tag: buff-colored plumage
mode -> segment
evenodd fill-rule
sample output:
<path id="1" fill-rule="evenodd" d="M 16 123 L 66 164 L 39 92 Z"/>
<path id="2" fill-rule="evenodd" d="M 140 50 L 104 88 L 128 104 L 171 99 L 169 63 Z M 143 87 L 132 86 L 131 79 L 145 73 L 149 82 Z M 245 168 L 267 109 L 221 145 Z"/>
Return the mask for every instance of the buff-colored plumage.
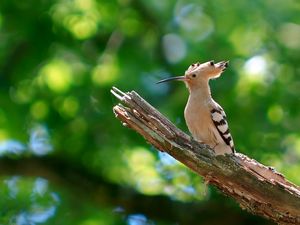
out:
<path id="1" fill-rule="evenodd" d="M 216 154 L 234 153 L 235 151 L 234 145 L 226 119 L 226 116 L 224 111 L 219 104 L 214 101 L 211 95 L 209 84 L 210 79 L 219 77 L 223 71 L 227 68 L 228 62 L 215 63 L 212 61 L 200 64 L 200 63 L 193 64 L 189 67 L 184 76 L 171 78 L 160 81 L 161 82 L 172 80 L 182 80 L 185 82 L 190 94 L 185 108 L 184 115 L 188 128 L 195 140 L 207 144 L 212 148 L 213 148 Z"/>

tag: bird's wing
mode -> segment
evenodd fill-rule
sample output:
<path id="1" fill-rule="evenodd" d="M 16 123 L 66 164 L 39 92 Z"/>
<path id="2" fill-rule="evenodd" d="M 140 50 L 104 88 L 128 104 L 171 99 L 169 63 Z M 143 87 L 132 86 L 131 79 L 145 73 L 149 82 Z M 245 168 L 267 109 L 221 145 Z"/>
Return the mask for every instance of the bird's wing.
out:
<path id="1" fill-rule="evenodd" d="M 232 137 L 230 133 L 228 124 L 226 119 L 226 115 L 224 111 L 221 107 L 222 106 L 217 105 L 217 106 L 213 108 L 210 112 L 211 112 L 211 117 L 214 124 L 218 132 L 226 144 L 231 148 L 233 153 L 235 152 L 234 143 Z"/>

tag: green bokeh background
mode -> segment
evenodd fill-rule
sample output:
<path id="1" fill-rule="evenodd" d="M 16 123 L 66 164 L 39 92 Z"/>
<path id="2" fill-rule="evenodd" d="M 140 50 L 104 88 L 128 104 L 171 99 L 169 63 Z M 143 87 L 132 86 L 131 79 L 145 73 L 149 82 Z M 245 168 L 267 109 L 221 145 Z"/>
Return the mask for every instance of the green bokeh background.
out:
<path id="1" fill-rule="evenodd" d="M 118 102 L 110 93 L 110 88 L 115 85 L 123 91 L 135 90 L 183 130 L 187 130 L 182 114 L 188 94 L 184 85 L 180 83 L 156 85 L 156 80 L 173 75 L 182 75 L 191 63 L 212 60 L 230 60 L 230 66 L 220 78 L 211 82 L 213 97 L 225 108 L 236 148 L 241 152 L 285 174 L 288 179 L 300 185 L 300 92 L 300 2 L 295 0 L 272 0 L 235 1 L 223 0 L 208 1 L 184 0 L 173 1 L 151 0 L 55 0 L 32 1 L 1 0 L 0 5 L 0 224 L 32 225 L 43 224 L 109 225 L 114 224 L 140 225 L 201 224 L 273 224 L 268 221 L 245 212 L 232 200 L 224 196 L 211 186 L 207 187 L 202 179 L 165 154 L 159 153 L 134 132 L 124 127 L 115 119 L 111 108 Z"/>

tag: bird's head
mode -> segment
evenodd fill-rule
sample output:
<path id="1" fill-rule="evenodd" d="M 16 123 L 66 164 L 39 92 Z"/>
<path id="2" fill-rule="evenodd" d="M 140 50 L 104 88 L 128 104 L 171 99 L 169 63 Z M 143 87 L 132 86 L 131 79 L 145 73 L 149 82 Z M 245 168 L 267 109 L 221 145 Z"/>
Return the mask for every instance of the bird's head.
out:
<path id="1" fill-rule="evenodd" d="M 186 71 L 184 76 L 180 76 L 168 78 L 159 81 L 156 83 L 161 83 L 170 81 L 177 80 L 185 81 L 188 87 L 197 86 L 197 84 L 201 83 L 204 81 L 208 81 L 209 79 L 218 78 L 224 70 L 228 67 L 229 63 L 228 61 L 223 61 L 216 63 L 213 62 L 215 61 L 210 61 L 200 64 L 199 62 L 191 65 L 189 67 Z"/>

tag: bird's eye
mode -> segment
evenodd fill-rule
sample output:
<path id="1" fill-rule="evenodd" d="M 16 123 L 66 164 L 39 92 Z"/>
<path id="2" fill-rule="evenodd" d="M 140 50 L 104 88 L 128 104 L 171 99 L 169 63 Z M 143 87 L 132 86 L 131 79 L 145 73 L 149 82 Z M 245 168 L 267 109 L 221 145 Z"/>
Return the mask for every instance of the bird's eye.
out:
<path id="1" fill-rule="evenodd" d="M 210 61 L 210 65 L 213 66 L 214 65 L 214 61 Z"/>
<path id="2" fill-rule="evenodd" d="M 196 76 L 196 74 L 192 74 L 192 77 L 195 78 Z"/>

